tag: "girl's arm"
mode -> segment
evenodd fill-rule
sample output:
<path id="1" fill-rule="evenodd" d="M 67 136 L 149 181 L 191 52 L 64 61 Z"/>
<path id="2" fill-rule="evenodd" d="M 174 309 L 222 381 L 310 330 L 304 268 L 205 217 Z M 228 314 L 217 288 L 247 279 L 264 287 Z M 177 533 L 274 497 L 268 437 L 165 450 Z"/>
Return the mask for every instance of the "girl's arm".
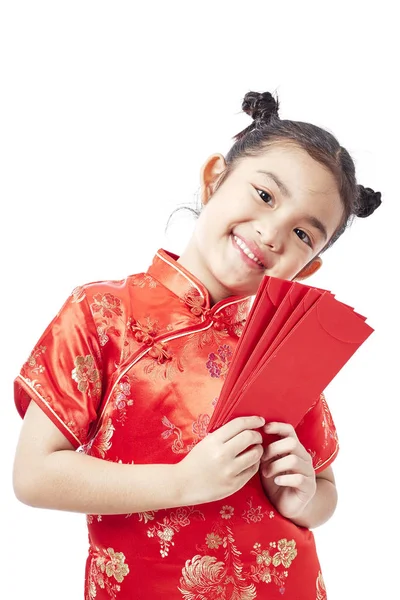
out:
<path id="1" fill-rule="evenodd" d="M 131 465 L 116 463 L 92 457 L 75 451 L 70 443 L 37 405 L 31 400 L 25 416 L 15 456 L 13 479 L 15 494 L 20 501 L 30 506 L 92 514 L 126 514 L 202 503 L 224 498 L 241 488 L 258 470 L 263 449 L 261 433 L 254 431 L 265 423 L 258 417 L 248 417 L 234 420 L 205 438 L 178 464 Z"/>

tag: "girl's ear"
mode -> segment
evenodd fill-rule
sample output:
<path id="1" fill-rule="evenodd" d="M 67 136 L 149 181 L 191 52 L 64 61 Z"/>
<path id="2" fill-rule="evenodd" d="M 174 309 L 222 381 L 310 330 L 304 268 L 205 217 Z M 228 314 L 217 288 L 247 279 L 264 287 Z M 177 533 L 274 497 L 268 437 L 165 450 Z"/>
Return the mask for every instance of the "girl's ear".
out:
<path id="1" fill-rule="evenodd" d="M 301 281 L 306 279 L 317 272 L 321 268 L 322 264 L 322 260 L 320 257 L 316 257 L 303 268 L 293 279 L 295 281 Z"/>
<path id="2" fill-rule="evenodd" d="M 219 179 L 226 168 L 225 158 L 220 154 L 214 154 L 208 158 L 201 170 L 201 201 L 203 205 L 206 205 L 214 192 Z"/>

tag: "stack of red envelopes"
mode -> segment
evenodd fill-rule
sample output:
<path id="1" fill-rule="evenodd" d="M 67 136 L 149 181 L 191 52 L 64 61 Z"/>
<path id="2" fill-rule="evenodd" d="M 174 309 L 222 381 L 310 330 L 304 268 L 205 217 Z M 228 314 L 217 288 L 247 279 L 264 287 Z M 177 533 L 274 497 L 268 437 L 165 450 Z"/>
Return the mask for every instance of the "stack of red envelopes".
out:
<path id="1" fill-rule="evenodd" d="M 373 331 L 362 316 L 346 305 L 337 300 L 331 292 L 302 284 L 265 276 L 259 288 L 234 355 L 209 426 L 209 431 L 213 431 L 235 417 L 253 415 L 263 416 L 267 422 L 275 421 L 291 423 L 295 428 L 326 387 L 355 352 Z"/>

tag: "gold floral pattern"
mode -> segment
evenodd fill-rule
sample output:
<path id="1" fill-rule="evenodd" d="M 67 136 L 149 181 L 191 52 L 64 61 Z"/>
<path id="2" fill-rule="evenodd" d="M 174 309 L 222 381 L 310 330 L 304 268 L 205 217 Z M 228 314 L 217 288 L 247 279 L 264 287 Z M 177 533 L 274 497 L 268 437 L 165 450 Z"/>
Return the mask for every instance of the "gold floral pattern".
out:
<path id="1" fill-rule="evenodd" d="M 233 507 L 228 505 L 224 505 L 221 510 L 220 513 L 221 517 L 226 520 L 231 519 L 234 513 L 234 509 Z"/>
<path id="2" fill-rule="evenodd" d="M 250 524 L 251 522 L 256 523 L 260 522 L 265 516 L 269 516 L 267 517 L 272 518 L 276 515 L 272 510 L 263 510 L 262 506 L 253 507 L 253 498 L 250 498 L 248 501 L 249 508 L 245 510 L 242 514 L 243 519 Z"/>
<path id="3" fill-rule="evenodd" d="M 200 414 L 194 423 L 193 421 L 191 429 L 195 437 L 190 444 L 184 444 L 182 430 L 171 422 L 165 415 L 162 419 L 162 423 L 166 429 L 161 434 L 162 439 L 167 439 L 174 434 L 175 438 L 171 446 L 171 449 L 174 454 L 182 454 L 190 452 L 197 443 L 207 435 L 207 430 L 210 420 L 210 416 L 206 414 Z"/>
<path id="4" fill-rule="evenodd" d="M 277 542 L 270 542 L 270 549 L 262 549 L 260 542 L 255 544 L 252 552 L 256 557 L 256 565 L 251 567 L 251 577 L 255 582 L 274 583 L 278 586 L 281 593 L 285 592 L 285 582 L 289 573 L 287 570 L 291 565 L 297 554 L 296 544 L 294 540 L 281 539 Z M 283 570 L 276 567 L 285 567 Z M 274 550 L 278 547 L 278 551 Z"/>
<path id="5" fill-rule="evenodd" d="M 137 287 L 142 288 L 146 288 L 153 289 L 157 287 L 158 283 L 152 276 L 145 273 L 141 273 L 139 274 L 135 274 L 130 277 L 130 284 Z"/>
<path id="6" fill-rule="evenodd" d="M 113 403 L 115 418 L 116 422 L 122 423 L 122 426 L 126 423 L 127 419 L 128 408 L 132 407 L 134 403 L 133 399 L 131 397 L 131 388 L 132 384 L 128 375 L 125 375 L 119 382 L 115 387 L 113 391 Z"/>
<path id="7" fill-rule="evenodd" d="M 85 453 L 98 458 L 105 458 L 107 453 L 110 449 L 112 445 L 111 440 L 115 430 L 115 428 L 112 422 L 111 418 L 108 418 L 105 423 L 94 437 L 90 441 L 84 448 Z"/>
<path id="8" fill-rule="evenodd" d="M 40 356 L 45 353 L 47 348 L 43 344 L 36 347 L 27 360 L 25 364 L 28 369 L 33 373 L 37 374 L 45 372 L 45 368 L 39 361 Z"/>
<path id="9" fill-rule="evenodd" d="M 174 539 L 175 533 L 179 532 L 181 529 L 190 525 L 193 518 L 203 520 L 205 520 L 204 514 L 195 507 L 192 506 L 188 507 L 182 507 L 168 513 L 162 520 L 157 522 L 147 530 L 147 536 L 150 538 L 157 538 L 161 546 L 160 551 L 162 558 L 164 558 L 168 556 L 171 546 L 174 546 Z"/>
<path id="10" fill-rule="evenodd" d="M 87 524 L 90 525 L 95 521 L 100 522 L 102 521 L 102 515 L 98 515 L 88 514 L 86 517 Z"/>
<path id="11" fill-rule="evenodd" d="M 103 294 L 97 294 L 93 296 L 93 302 L 91 306 L 93 313 L 99 313 L 105 318 L 113 318 L 114 315 L 119 316 L 123 315 L 121 308 L 121 300 L 114 295 L 110 293 Z"/>
<path id="12" fill-rule="evenodd" d="M 120 585 L 129 572 L 129 568 L 125 561 L 125 555 L 121 552 L 115 552 L 113 548 L 101 549 L 96 546 L 90 550 L 92 555 L 88 577 L 87 594 L 85 600 L 95 600 L 97 593 L 97 587 L 105 589 L 112 600 L 116 600 L 118 592 L 122 589 Z"/>
<path id="13" fill-rule="evenodd" d="M 223 505 L 220 511 L 220 521 L 214 523 L 212 530 L 205 536 L 205 545 L 195 548 L 199 551 L 191 560 L 187 560 L 184 567 L 178 588 L 182 594 L 183 598 L 189 600 L 211 599 L 238 600 L 256 598 L 256 585 L 272 584 L 277 586 L 281 595 L 285 592 L 289 569 L 297 555 L 296 541 L 284 538 L 270 542 L 268 547 L 264 549 L 260 543 L 255 543 L 251 552 L 255 557 L 255 564 L 250 565 L 250 569 L 245 570 L 240 551 L 237 546 L 234 535 L 234 508 L 230 505 Z M 249 500 L 250 511 L 253 507 Z M 256 515 L 258 520 L 258 511 Z"/>
<path id="14" fill-rule="evenodd" d="M 75 368 L 71 372 L 72 379 L 78 383 L 78 390 L 83 393 L 87 393 L 89 389 L 96 396 L 100 395 L 101 387 L 100 372 L 96 369 L 94 357 L 88 354 L 87 356 L 77 356 L 74 361 Z"/>
<path id="15" fill-rule="evenodd" d="M 155 514 L 159 511 L 147 511 L 143 512 L 137 513 L 136 514 L 138 518 L 139 522 L 144 522 L 142 523 L 146 524 L 149 522 L 154 520 L 155 516 Z"/>
<path id="16" fill-rule="evenodd" d="M 191 560 L 187 560 L 183 569 L 178 588 L 185 600 L 253 600 L 256 596 L 256 587 L 243 573 L 243 565 L 240 558 L 241 553 L 236 546 L 232 530 L 228 525 L 220 526 L 216 525 L 216 529 L 206 536 L 206 542 L 205 549 L 215 550 L 222 549 L 221 560 L 207 553 L 202 556 L 198 553 Z"/>
<path id="17" fill-rule="evenodd" d="M 215 533 L 211 533 L 206 535 L 206 544 L 209 549 L 218 549 L 223 543 L 223 538 L 218 535 Z"/>

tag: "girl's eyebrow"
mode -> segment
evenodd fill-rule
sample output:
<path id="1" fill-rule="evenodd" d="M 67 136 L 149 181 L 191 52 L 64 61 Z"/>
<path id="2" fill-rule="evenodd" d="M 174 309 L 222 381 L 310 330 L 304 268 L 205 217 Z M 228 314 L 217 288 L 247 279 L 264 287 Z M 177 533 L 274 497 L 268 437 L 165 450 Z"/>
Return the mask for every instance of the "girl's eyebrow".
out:
<path id="1" fill-rule="evenodd" d="M 262 170 L 257 170 L 257 172 L 273 180 L 279 189 L 283 196 L 290 198 L 293 196 L 287 187 L 277 175 L 271 172 L 266 171 Z M 328 238 L 327 230 L 324 224 L 315 216 L 308 215 L 304 218 L 309 224 L 320 231 L 324 239 L 327 240 Z"/>
<path id="2" fill-rule="evenodd" d="M 277 175 L 271 172 L 266 171 L 262 170 L 257 170 L 257 174 L 258 173 L 262 174 L 271 179 L 272 179 L 280 190 L 282 194 L 283 195 L 289 198 L 291 198 L 292 194 L 291 193 L 286 186 Z"/>

